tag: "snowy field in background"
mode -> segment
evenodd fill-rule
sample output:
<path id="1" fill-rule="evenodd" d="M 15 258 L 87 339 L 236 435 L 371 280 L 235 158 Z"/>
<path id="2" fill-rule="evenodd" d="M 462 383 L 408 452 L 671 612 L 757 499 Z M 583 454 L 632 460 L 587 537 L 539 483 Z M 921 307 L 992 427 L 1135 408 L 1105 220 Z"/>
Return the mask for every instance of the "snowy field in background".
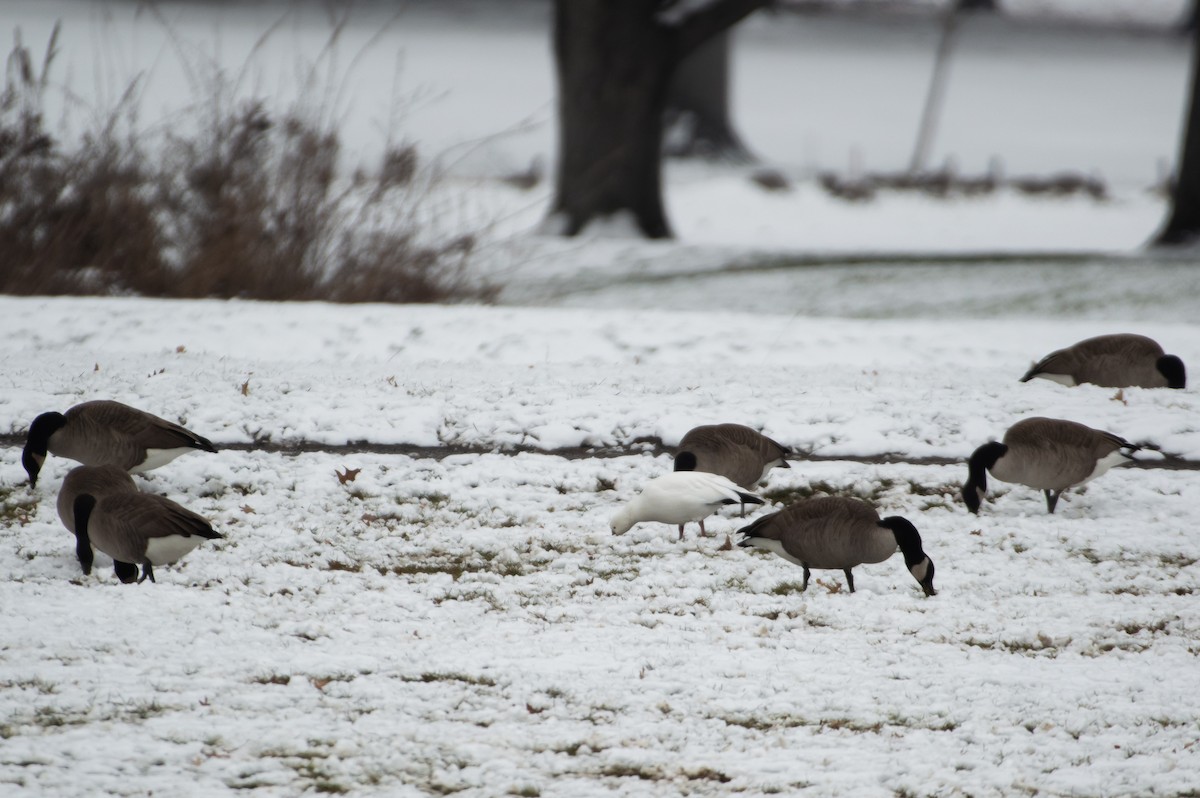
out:
<path id="1" fill-rule="evenodd" d="M 53 502 L 69 463 L 51 457 L 36 493 L 25 485 L 19 446 L 5 446 L 0 464 L 0 793 L 25 796 L 296 794 L 519 796 L 1193 794 L 1200 779 L 1198 472 L 1119 468 L 1063 499 L 1053 517 L 1036 491 L 999 484 L 977 518 L 955 496 L 966 467 L 796 460 L 767 483 L 774 503 L 815 490 L 857 495 L 915 522 L 937 567 L 938 596 L 926 600 L 899 559 L 857 569 L 854 596 L 831 571 L 800 595 L 800 569 L 762 554 L 718 548 L 745 520 L 724 512 L 705 539 L 649 523 L 613 538 L 607 519 L 671 460 L 651 453 L 565 459 L 554 451 L 660 439 L 670 447 L 694 424 L 742 421 L 814 456 L 960 459 L 1023 416 L 1067 416 L 1194 460 L 1200 458 L 1200 270 L 1188 260 L 1151 260 L 1135 251 L 1162 221 L 1163 201 L 1145 191 L 1176 145 L 1188 56 L 1180 40 L 1093 32 L 999 37 L 962 51 L 935 162 L 953 155 L 970 172 L 1001 152 L 1009 174 L 1065 168 L 1101 172 L 1115 187 L 1110 202 L 1027 200 L 1011 194 L 947 203 L 895 195 L 862 205 L 832 201 L 806 181 L 785 195 L 755 190 L 738 169 L 669 168 L 667 200 L 681 243 L 538 239 L 527 234 L 546 211 L 547 184 L 522 194 L 490 179 L 551 154 L 551 84 L 544 15 L 454 17 L 422 4 L 396 34 L 404 44 L 401 89 L 421 88 L 410 131 L 424 150 L 460 155 L 440 217 L 482 234 L 476 266 L 503 286 L 502 307 L 387 307 L 101 299 L 0 298 L 0 434 L 18 440 L 35 414 L 93 398 L 115 398 L 182 422 L 220 444 L 366 441 L 468 452 L 437 458 L 368 452 L 284 454 L 244 448 L 182 458 L 138 482 L 207 516 L 225 536 L 140 586 L 119 586 L 104 555 L 83 579 Z M 932 27 L 903 23 L 856 38 L 843 23 L 763 20 L 740 33 L 736 116 L 752 146 L 793 176 L 846 165 L 855 151 L 869 168 L 900 168 L 907 159 L 933 48 Z M 146 13 L 130 28 L 102 17 L 137 4 L 7 2 L 5 11 L 37 50 L 58 11 L 68 14 L 63 61 L 104 95 L 152 64 L 147 111 L 157 112 L 180 84 L 171 47 Z M 1193 368 L 1187 391 L 1115 390 L 1016 382 L 1033 359 L 1092 334 L 1129 330 L 1153 335 Z M 370 77 L 347 110 L 349 157 L 368 154 L 387 126 L 395 52 L 357 63 Z M 170 3 L 189 36 L 208 31 L 234 68 L 273 10 L 242 10 L 217 20 Z M 287 72 L 296 48 L 312 52 L 329 29 L 321 16 L 284 28 L 267 61 Z M 901 252 L 912 262 L 762 269 L 789 259 Z M 1043 252 L 1029 263 L 953 263 L 955 252 Z M 250 70 L 249 84 L 277 88 L 275 72 Z M 348 43 L 380 30 L 371 14 Z"/>

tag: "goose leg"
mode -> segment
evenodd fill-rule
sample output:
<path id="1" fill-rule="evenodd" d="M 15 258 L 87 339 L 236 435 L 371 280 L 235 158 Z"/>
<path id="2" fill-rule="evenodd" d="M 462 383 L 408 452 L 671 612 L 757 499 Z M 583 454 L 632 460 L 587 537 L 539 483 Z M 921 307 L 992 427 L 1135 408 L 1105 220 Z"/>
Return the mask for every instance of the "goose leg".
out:
<path id="1" fill-rule="evenodd" d="M 844 571 L 850 594 L 855 592 L 853 577 L 851 569 L 847 568 Z"/>
<path id="2" fill-rule="evenodd" d="M 803 592 L 807 589 L 811 574 L 811 571 L 807 565 L 802 566 L 803 570 L 803 579 L 802 583 L 801 592 Z"/>
<path id="3" fill-rule="evenodd" d="M 1048 511 L 1051 515 L 1055 512 L 1055 508 L 1060 495 L 1061 495 L 1061 491 L 1055 492 L 1048 490 L 1043 490 L 1047 503 Z"/>
<path id="4" fill-rule="evenodd" d="M 699 522 L 701 534 L 702 538 L 703 537 L 707 536 L 703 518 Z"/>
<path id="5" fill-rule="evenodd" d="M 154 577 L 151 563 L 147 561 L 143 563 L 141 578 L 137 580 L 139 584 L 147 579 L 149 579 L 152 583 L 156 581 Z"/>
<path id="6" fill-rule="evenodd" d="M 94 553 L 87 538 L 80 536 L 77 539 L 77 557 L 84 575 L 90 575 L 94 558 Z"/>

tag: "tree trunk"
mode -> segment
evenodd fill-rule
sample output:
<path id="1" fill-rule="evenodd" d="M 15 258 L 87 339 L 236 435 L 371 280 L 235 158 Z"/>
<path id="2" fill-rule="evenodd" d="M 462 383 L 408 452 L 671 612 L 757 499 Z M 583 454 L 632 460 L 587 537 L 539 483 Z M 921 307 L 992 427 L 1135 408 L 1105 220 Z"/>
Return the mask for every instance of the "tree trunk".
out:
<path id="1" fill-rule="evenodd" d="M 940 118 L 942 104 L 949 75 L 950 61 L 957 25 L 957 16 L 960 6 L 948 6 L 943 12 L 942 27 L 929 87 L 921 119 L 914 151 L 910 161 L 909 172 L 915 174 L 925 170 L 937 125 Z"/>
<path id="2" fill-rule="evenodd" d="M 769 0 L 711 0 L 705 3 L 675 3 L 662 0 L 555 0 L 554 47 L 558 85 L 559 159 L 554 200 L 544 230 L 573 236 L 594 220 L 629 218 L 643 235 L 654 239 L 672 236 L 662 201 L 661 173 L 663 120 L 669 83 L 679 62 Z"/>
<path id="3" fill-rule="evenodd" d="M 575 236 L 590 220 L 629 211 L 643 234 L 651 238 L 670 237 L 671 232 L 662 202 L 660 159 L 662 120 L 671 63 L 667 44 L 655 19 L 659 4 L 637 0 L 556 0 L 554 42 L 558 77 L 560 157 L 552 218 L 559 217 L 562 233 Z"/>
<path id="4" fill-rule="evenodd" d="M 668 88 L 664 153 L 670 157 L 696 157 L 745 162 L 753 160 L 733 128 L 729 112 L 730 34 L 727 30 L 702 45 L 679 65 Z"/>
<path id="5" fill-rule="evenodd" d="M 1182 152 L 1172 192 L 1172 212 L 1166 225 L 1152 243 L 1158 246 L 1174 246 L 1190 244 L 1200 240 L 1200 25 L 1192 30 L 1192 60 L 1189 104 L 1182 141 Z"/>

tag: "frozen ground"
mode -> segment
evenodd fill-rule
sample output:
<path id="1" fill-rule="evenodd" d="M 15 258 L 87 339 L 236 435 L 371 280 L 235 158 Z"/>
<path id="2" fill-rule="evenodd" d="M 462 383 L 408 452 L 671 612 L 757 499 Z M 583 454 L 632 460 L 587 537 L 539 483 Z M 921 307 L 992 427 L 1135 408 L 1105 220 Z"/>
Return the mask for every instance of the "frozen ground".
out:
<path id="1" fill-rule="evenodd" d="M 1190 460 L 1199 460 L 1200 280 L 1191 259 L 1150 259 L 1136 251 L 1162 219 L 1162 202 L 1144 191 L 1175 142 L 1187 53 L 1152 37 L 1061 40 L 1011 39 L 967 70 L 1014 66 L 982 82 L 1036 109 L 1062 109 L 1050 139 L 1011 112 L 1009 129 L 948 122 L 945 148 L 974 170 L 1001 143 L 1010 169 L 1097 168 L 1120 185 L 1113 201 L 1030 201 L 1007 195 L 950 204 L 896 196 L 863 206 L 833 203 L 803 181 L 790 195 L 764 195 L 733 170 L 670 170 L 668 200 L 683 243 L 536 240 L 525 234 L 545 210 L 545 188 L 523 195 L 480 180 L 546 152 L 546 127 L 481 145 L 455 176 L 463 218 L 490 225 L 477 265 L 505 287 L 502 308 L 346 306 L 0 297 L 0 518 L 0 794 L 21 796 L 315 794 L 402 796 L 951 795 L 1194 796 L 1200 779 L 1200 635 L 1197 471 L 1118 468 L 1063 500 L 1052 517 L 1035 491 L 1001 485 L 977 518 L 955 496 L 966 466 L 906 464 L 909 458 L 959 459 L 1028 414 L 1072 417 Z M 748 422 L 807 455 L 771 477 L 765 493 L 774 505 L 822 491 L 861 496 L 916 523 L 937 566 L 938 596 L 926 600 L 898 559 L 857 569 L 855 595 L 831 572 L 800 595 L 798 568 L 761 554 L 719 547 L 745 521 L 725 512 L 705 540 L 651 524 L 611 537 L 607 518 L 670 461 L 636 442 L 674 444 L 693 424 Z M 18 442 L 35 414 L 110 396 L 180 421 L 230 449 L 185 457 L 138 481 L 208 516 L 226 537 L 157 572 L 158 585 L 119 586 L 101 554 L 92 577 L 82 578 L 53 500 L 68 463 L 52 457 L 36 492 L 25 485 Z M 753 145 L 794 174 L 843 163 L 856 135 L 869 165 L 891 168 L 906 158 L 912 125 L 860 125 L 874 74 L 926 76 L 918 54 L 891 56 L 878 29 L 860 50 L 889 57 L 855 62 L 836 24 L 792 49 L 784 25 L 752 25 L 739 115 Z M 406 66 L 436 84 L 421 139 L 452 145 L 547 107 L 545 36 L 521 18 L 444 20 L 426 6 Z M 1016 381 L 1032 359 L 1086 336 L 1125 329 L 1149 333 L 1193 367 L 1187 391 L 1125 391 Z M 819 58 L 821 43 L 849 64 L 848 85 L 796 85 L 838 112 L 812 116 L 810 132 L 788 135 L 802 113 L 777 101 L 787 56 Z M 96 24 L 121 57 L 169 59 L 160 38 Z M 82 7 L 81 3 L 7 3 L 6 12 L 49 28 L 44 10 Z M 224 17 L 225 49 L 236 66 L 248 33 Z M 67 50 L 80 70 L 96 64 L 85 27 Z M 287 455 L 275 447 L 299 442 L 355 448 Z M 579 456 L 578 447 L 624 447 L 622 457 Z M 1079 105 L 1063 100 L 1061 79 L 1081 90 Z"/>
<path id="2" fill-rule="evenodd" d="M 52 458 L 35 494 L 22 484 L 18 448 L 7 448 L 0 474 L 5 496 L 0 592 L 9 628 L 0 655 L 0 784 L 26 795 L 221 794 L 256 787 L 256 794 L 671 795 L 775 794 L 880 795 L 1053 793 L 1074 795 L 1189 794 L 1197 781 L 1200 629 L 1192 606 L 1200 581 L 1194 526 L 1200 491 L 1194 471 L 1116 469 L 1046 516 L 1039 494 L 1004 487 L 976 518 L 953 495 L 966 467 L 797 461 L 768 483 L 775 503 L 812 491 L 859 495 L 915 521 L 938 568 L 939 596 L 925 600 L 899 560 L 859 569 L 857 594 L 845 594 L 833 572 L 800 595 L 794 566 L 719 544 L 742 520 L 714 519 L 715 538 L 677 541 L 664 525 L 642 525 L 616 539 L 606 520 L 647 479 L 671 467 L 667 455 L 569 459 L 547 454 L 463 454 L 437 459 L 366 453 L 284 455 L 250 450 L 186 456 L 141 482 L 207 515 L 227 537 L 158 572 L 158 585 L 119 586 L 104 563 L 83 579 L 52 505 L 66 462 Z M 825 454 L 963 455 L 1019 417 L 1037 413 L 1073 417 L 1196 459 L 1200 454 L 1196 391 L 1126 391 L 1015 382 L 1030 358 L 1098 329 L 1094 321 L 863 321 L 661 311 L 297 306 L 109 300 L 0 299 L 4 429 L 19 432 L 36 412 L 106 395 L 177 418 L 219 442 L 356 440 L 487 447 L 625 443 L 653 435 L 672 445 L 691 424 L 723 420 L 750 422 L 798 449 Z M 1141 324 L 1190 363 L 1200 362 L 1195 323 Z"/>

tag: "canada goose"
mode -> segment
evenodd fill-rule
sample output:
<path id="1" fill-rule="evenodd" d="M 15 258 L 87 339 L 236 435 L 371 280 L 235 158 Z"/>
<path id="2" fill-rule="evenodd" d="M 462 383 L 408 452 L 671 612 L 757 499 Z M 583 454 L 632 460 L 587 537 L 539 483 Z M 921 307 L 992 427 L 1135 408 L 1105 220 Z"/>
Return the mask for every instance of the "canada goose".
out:
<path id="1" fill-rule="evenodd" d="M 73 508 L 78 557 L 85 575 L 90 574 L 93 560 L 92 545 L 114 559 L 114 572 L 123 583 L 148 579 L 154 583 L 153 566 L 174 563 L 205 540 L 222 538 L 203 517 L 163 497 L 136 492 L 130 493 L 120 492 L 107 494 L 101 498 L 85 493 L 75 497 Z M 142 566 L 141 577 L 137 579 L 137 567 Z"/>
<path id="2" fill-rule="evenodd" d="M 1025 382 L 1037 377 L 1071 386 L 1081 383 L 1089 383 L 1104 387 L 1186 388 L 1186 371 L 1182 360 L 1174 355 L 1165 355 L 1162 347 L 1152 339 L 1138 334 L 1113 334 L 1090 338 L 1051 353 L 1032 366 L 1020 381 Z"/>
<path id="3" fill-rule="evenodd" d="M 725 423 L 695 427 L 686 433 L 680 443 L 674 461 L 674 471 L 698 471 L 722 475 L 738 485 L 749 489 L 765 479 L 770 469 L 776 466 L 790 468 L 785 458 L 791 453 L 786 447 L 751 428 L 740 424 Z"/>
<path id="4" fill-rule="evenodd" d="M 187 452 L 195 450 L 217 452 L 210 441 L 172 422 L 114 401 L 100 400 L 85 402 L 70 408 L 65 413 L 47 412 L 36 417 L 30 426 L 22 460 L 33 488 L 48 452 L 89 465 L 113 464 L 131 472 L 138 473 L 159 467 Z"/>
<path id="5" fill-rule="evenodd" d="M 850 592 L 855 592 L 852 568 L 860 564 L 881 562 L 892 556 L 898 547 L 903 554 L 906 566 L 928 596 L 937 595 L 933 583 L 935 566 L 924 551 L 919 531 L 905 517 L 893 516 L 881 519 L 875 509 L 862 500 L 843 497 L 822 497 L 796 502 L 777 512 L 761 517 L 739 531 L 744 537 L 737 545 L 769 551 L 803 568 L 802 591 L 806 589 L 810 578 L 810 569 L 842 569 Z"/>
<path id="6" fill-rule="evenodd" d="M 57 512 L 67 530 L 74 534 L 76 530 L 74 505 L 77 497 L 86 494 L 98 499 L 116 493 L 137 493 L 138 489 L 128 472 L 115 465 L 108 464 L 100 466 L 80 466 L 71 470 L 64 479 L 57 498 Z"/>
<path id="7" fill-rule="evenodd" d="M 1046 497 L 1048 512 L 1053 513 L 1061 492 L 1099 476 L 1115 465 L 1132 460 L 1132 452 L 1140 448 L 1118 436 L 1066 420 L 1035 417 L 1019 421 L 1008 429 L 1001 442 L 990 442 L 977 448 L 969 459 L 969 477 L 961 491 L 969 511 L 977 514 L 987 488 L 987 473 L 1004 482 L 1017 483 L 1042 490 Z"/>
<path id="8" fill-rule="evenodd" d="M 720 506 L 730 504 L 763 504 L 764 500 L 757 496 L 740 490 L 738 486 L 724 476 L 703 472 L 684 472 L 676 471 L 659 476 L 646 483 L 641 492 L 612 518 L 610 526 L 613 534 L 623 534 L 638 522 L 649 521 L 678 525 L 680 541 L 683 537 L 685 523 L 699 521 L 702 534 L 706 534 L 703 519 L 715 512 Z"/>

